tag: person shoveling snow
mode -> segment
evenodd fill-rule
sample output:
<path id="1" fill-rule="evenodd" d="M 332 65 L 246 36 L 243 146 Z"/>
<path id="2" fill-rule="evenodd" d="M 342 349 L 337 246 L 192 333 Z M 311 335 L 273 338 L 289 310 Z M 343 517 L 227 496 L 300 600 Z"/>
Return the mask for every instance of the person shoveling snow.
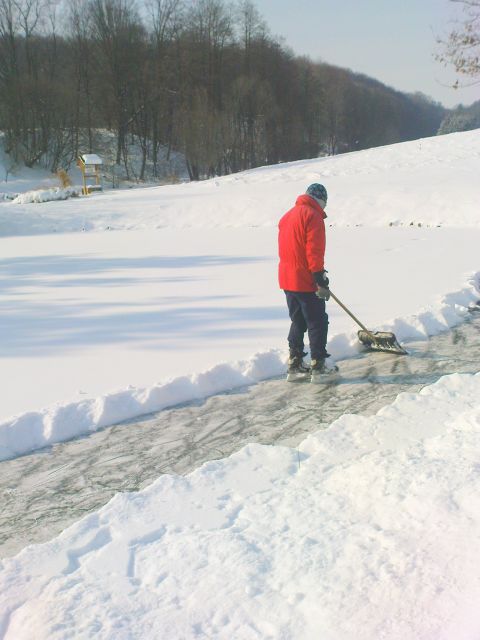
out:
<path id="1" fill-rule="evenodd" d="M 324 219 L 326 218 L 325 209 L 328 197 L 326 188 L 322 184 L 314 183 L 307 188 L 306 193 L 298 197 L 294 206 L 280 219 L 279 226 L 278 245 L 280 258 L 278 274 L 280 287 L 285 293 L 291 324 L 288 336 L 289 354 L 287 381 L 292 381 L 310 376 L 313 383 L 319 381 L 321 377 L 338 372 L 337 367 L 328 363 L 327 359 L 329 355 L 326 350 L 328 330 L 328 317 L 325 307 L 330 296 L 328 279 L 324 265 L 326 239 Z M 311 362 L 310 367 L 304 363 L 304 337 L 307 331 L 310 345 Z"/>
<path id="2" fill-rule="evenodd" d="M 326 239 L 324 219 L 326 218 L 325 209 L 328 197 L 327 190 L 322 184 L 314 183 L 307 188 L 306 193 L 297 198 L 295 206 L 282 217 L 279 223 L 279 286 L 285 292 L 291 324 L 288 336 L 289 354 L 287 381 L 293 381 L 310 377 L 312 382 L 321 382 L 337 372 L 338 368 L 327 361 L 329 355 L 326 350 L 328 330 L 328 316 L 325 309 L 325 302 L 332 297 L 361 328 L 358 334 L 359 341 L 369 349 L 401 355 L 407 354 L 392 332 L 370 332 L 329 289 L 329 280 L 324 265 Z M 308 332 L 311 356 L 311 365 L 304 364 L 304 332 Z"/>

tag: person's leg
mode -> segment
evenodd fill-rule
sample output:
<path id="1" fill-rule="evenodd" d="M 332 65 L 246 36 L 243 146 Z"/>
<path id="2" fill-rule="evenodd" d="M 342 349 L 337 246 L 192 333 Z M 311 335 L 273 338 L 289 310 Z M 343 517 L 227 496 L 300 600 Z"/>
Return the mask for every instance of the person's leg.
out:
<path id="1" fill-rule="evenodd" d="M 286 298 L 291 324 L 288 336 L 288 342 L 291 355 L 299 355 L 303 358 L 304 342 L 304 335 L 307 330 L 307 324 L 303 315 L 301 302 L 298 297 L 299 295 L 297 292 L 285 291 Z"/>
<path id="2" fill-rule="evenodd" d="M 328 317 L 325 307 L 325 300 L 320 299 L 313 293 L 303 293 L 299 294 L 297 299 L 301 307 L 302 314 L 307 327 L 310 346 L 311 360 L 325 359 L 328 355 L 326 349 L 328 330 Z"/>

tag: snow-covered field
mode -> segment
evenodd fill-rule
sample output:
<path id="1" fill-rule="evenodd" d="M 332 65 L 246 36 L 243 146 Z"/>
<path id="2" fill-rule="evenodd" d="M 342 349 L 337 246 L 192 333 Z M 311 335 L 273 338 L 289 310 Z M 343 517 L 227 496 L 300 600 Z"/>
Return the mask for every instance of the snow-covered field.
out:
<path id="1" fill-rule="evenodd" d="M 334 157 L 263 168 L 207 182 L 109 193 L 65 201 L 32 204 L 0 203 L 1 355 L 0 458 L 6 458 L 134 416 L 278 374 L 285 370 L 287 318 L 283 296 L 276 283 L 276 222 L 311 181 L 322 181 L 329 191 L 327 261 L 333 289 L 371 329 L 392 329 L 401 340 L 437 333 L 460 322 L 480 296 L 480 134 L 479 130 Z M 373 419 L 344 416 L 329 431 L 310 436 L 297 451 L 252 445 L 226 461 L 207 464 L 187 478 L 164 477 L 140 494 L 121 495 L 47 545 L 32 547 L 0 566 L 0 638 L 38 638 L 316 638 L 471 639 L 480 633 L 477 605 L 480 587 L 476 550 L 480 534 L 478 443 L 480 428 L 480 376 L 452 376 L 414 396 L 403 396 Z M 329 350 L 337 360 L 356 353 L 355 327 L 344 313 L 329 302 L 330 328 Z"/>
<path id="2" fill-rule="evenodd" d="M 0 204 L 0 275 L 2 279 L 0 369 L 0 459 L 183 401 L 278 374 L 284 370 L 288 322 L 283 295 L 276 283 L 276 222 L 313 180 L 323 181 L 329 189 L 327 262 L 333 289 L 371 328 L 392 328 L 400 339 L 429 335 L 458 323 L 478 296 L 479 201 L 480 133 L 476 131 L 406 143 L 332 158 L 274 166 L 202 183 L 113 192 L 65 201 L 23 205 L 10 202 Z M 356 349 L 355 325 L 334 303 L 330 303 L 330 351 L 336 359 L 351 355 Z"/>

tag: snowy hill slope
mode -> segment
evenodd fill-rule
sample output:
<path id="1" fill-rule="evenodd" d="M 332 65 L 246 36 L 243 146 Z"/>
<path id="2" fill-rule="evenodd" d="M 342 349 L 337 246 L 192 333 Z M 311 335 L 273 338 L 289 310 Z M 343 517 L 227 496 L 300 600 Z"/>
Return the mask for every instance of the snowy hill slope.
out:
<path id="1" fill-rule="evenodd" d="M 178 228 L 251 227 L 276 225 L 279 215 L 310 182 L 323 182 L 329 186 L 329 223 L 341 226 L 377 226 L 414 224 L 480 227 L 480 186 L 478 178 L 480 167 L 480 129 L 377 148 L 333 157 L 296 162 L 261 168 L 204 182 L 112 192 L 71 202 L 42 205 L 0 205 L 0 236 L 89 230 Z"/>
<path id="2" fill-rule="evenodd" d="M 0 274 L 3 289 L 0 304 L 0 457 L 9 457 L 134 416 L 278 374 L 284 371 L 288 325 L 284 297 L 276 282 L 276 222 L 313 180 L 323 181 L 329 190 L 327 256 L 333 289 L 370 328 L 394 330 L 400 340 L 423 337 L 458 324 L 479 297 L 480 189 L 480 134 L 478 130 L 333 157 L 262 168 L 208 182 L 118 192 L 67 201 L 25 205 L 0 203 Z M 330 301 L 329 350 L 337 360 L 357 353 L 356 326 Z M 84 229 L 109 229 L 108 233 L 65 233 Z"/>

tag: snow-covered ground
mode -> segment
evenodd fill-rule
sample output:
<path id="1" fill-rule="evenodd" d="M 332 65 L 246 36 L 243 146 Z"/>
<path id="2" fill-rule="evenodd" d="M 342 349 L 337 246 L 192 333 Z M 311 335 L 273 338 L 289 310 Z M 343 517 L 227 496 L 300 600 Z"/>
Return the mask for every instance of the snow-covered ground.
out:
<path id="1" fill-rule="evenodd" d="M 0 253 L 1 395 L 0 456 L 4 458 L 175 403 L 279 374 L 285 367 L 285 335 L 289 326 L 283 297 L 276 284 L 276 222 L 311 181 L 321 181 L 329 188 L 327 262 L 334 291 L 373 329 L 393 329 L 400 339 L 426 336 L 460 323 L 480 295 L 479 243 L 480 239 L 480 134 L 478 130 L 335 157 L 264 168 L 203 183 L 136 190 L 41 204 L 0 203 Z M 404 395 L 373 418 L 344 416 L 328 430 L 311 436 L 298 449 L 251 445 L 227 460 L 207 464 L 186 478 L 163 477 L 141 493 L 120 495 L 46 545 L 33 546 L 0 565 L 0 637 L 8 640 L 78 638 L 300 638 L 424 640 L 472 640 L 480 634 L 478 544 L 480 536 L 479 483 L 480 375 L 452 375 L 416 395 Z M 330 350 L 336 359 L 351 356 L 357 350 L 353 322 L 330 302 Z"/>
<path id="2" fill-rule="evenodd" d="M 329 189 L 327 262 L 334 291 L 372 328 L 392 328 L 401 340 L 436 332 L 458 323 L 478 296 L 479 201 L 480 133 L 475 131 L 407 143 L 331 158 L 268 167 L 208 182 L 110 193 L 64 201 L 23 205 L 10 202 L 0 204 L 0 275 L 2 279 L 0 369 L 0 459 L 169 405 L 281 373 L 284 368 L 288 323 L 283 295 L 276 285 L 276 221 L 313 179 L 323 181 Z M 336 359 L 351 355 L 356 350 L 355 326 L 343 312 L 330 302 L 330 350 Z"/>

